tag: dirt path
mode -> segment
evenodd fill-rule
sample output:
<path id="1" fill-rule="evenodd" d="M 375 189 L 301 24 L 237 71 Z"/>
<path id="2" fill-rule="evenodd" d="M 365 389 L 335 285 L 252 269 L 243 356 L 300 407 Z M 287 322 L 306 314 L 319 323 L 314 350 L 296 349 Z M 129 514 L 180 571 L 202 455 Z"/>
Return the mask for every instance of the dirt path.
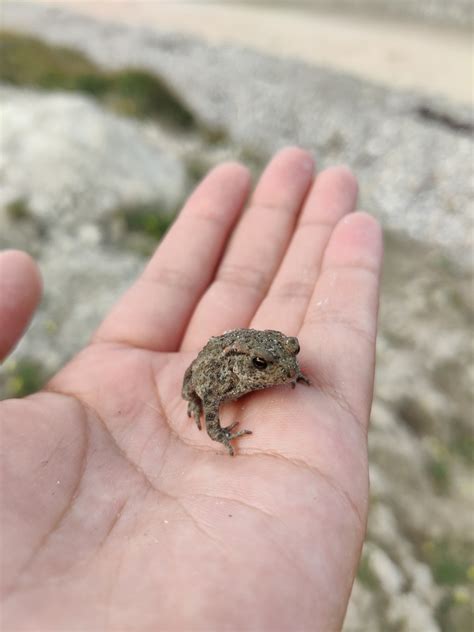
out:
<path id="1" fill-rule="evenodd" d="M 36 0 L 66 6 L 72 10 L 102 19 L 142 24 L 164 30 L 182 32 L 199 36 L 213 43 L 235 43 L 276 55 L 291 56 L 312 63 L 328 66 L 393 87 L 410 89 L 442 96 L 461 103 L 471 103 L 473 96 L 474 75 L 473 48 L 469 33 L 443 27 L 404 23 L 373 18 L 288 8 L 269 8 L 257 6 L 168 1 L 113 0 L 88 2 L 73 0 Z"/>

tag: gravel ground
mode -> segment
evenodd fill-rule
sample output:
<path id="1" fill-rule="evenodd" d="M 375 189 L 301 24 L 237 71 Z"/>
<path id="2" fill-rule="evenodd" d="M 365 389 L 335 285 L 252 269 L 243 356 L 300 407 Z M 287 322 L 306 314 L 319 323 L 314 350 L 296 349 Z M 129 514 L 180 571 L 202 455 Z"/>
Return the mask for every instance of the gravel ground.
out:
<path id="1" fill-rule="evenodd" d="M 226 130 L 233 142 L 264 158 L 287 143 L 297 143 L 313 151 L 321 166 L 337 162 L 346 162 L 357 172 L 361 186 L 361 204 L 382 219 L 387 227 L 405 230 L 411 237 L 451 247 L 458 257 L 466 262 L 469 258 L 472 246 L 471 218 L 473 213 L 472 166 L 472 113 L 469 109 L 404 93 L 392 92 L 352 78 L 289 60 L 277 60 L 232 46 L 211 47 L 191 38 L 161 34 L 151 30 L 97 22 L 54 8 L 33 5 L 5 3 L 3 10 L 3 21 L 7 26 L 39 33 L 47 41 L 72 45 L 87 52 L 95 61 L 109 68 L 138 65 L 164 76 L 178 91 L 202 120 L 209 124 Z"/>
<path id="2" fill-rule="evenodd" d="M 350 8 L 344 8 L 335 2 L 325 9 L 318 2 L 301 4 L 292 2 L 264 3 L 214 2 L 170 0 L 166 2 L 148 2 L 144 0 L 113 0 L 89 2 L 78 0 L 35 0 L 50 5 L 66 6 L 70 10 L 96 19 L 150 28 L 198 37 L 214 45 L 231 43 L 279 57 L 300 60 L 367 80 L 389 88 L 409 90 L 441 96 L 460 103 L 470 103 L 472 99 L 472 83 L 474 79 L 472 59 L 472 39 L 470 31 L 424 20 L 420 22 L 408 13 L 406 19 L 390 19 L 384 13 L 364 10 L 364 3 L 351 3 Z M 426 8 L 430 3 L 420 2 L 412 5 Z M 395 8 L 403 4 L 395 1 L 388 6 Z M 452 3 L 445 3 L 447 14 Z"/>

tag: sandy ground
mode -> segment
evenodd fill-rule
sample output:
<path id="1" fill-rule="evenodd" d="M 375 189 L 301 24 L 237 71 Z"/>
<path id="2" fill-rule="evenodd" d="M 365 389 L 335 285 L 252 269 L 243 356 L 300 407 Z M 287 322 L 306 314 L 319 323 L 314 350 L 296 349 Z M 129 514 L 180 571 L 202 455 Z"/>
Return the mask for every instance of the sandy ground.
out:
<path id="1" fill-rule="evenodd" d="M 85 0 L 36 0 L 50 4 L 58 4 L 79 12 L 102 19 L 142 24 L 162 30 L 182 32 L 199 36 L 213 43 L 235 43 L 276 55 L 289 56 L 341 70 L 391 87 L 411 89 L 445 97 L 460 103 L 471 103 L 473 99 L 474 73 L 474 50 L 470 33 L 449 28 L 407 23 L 345 14 L 277 7 L 269 7 L 203 2 L 109 0 L 105 1 Z"/>

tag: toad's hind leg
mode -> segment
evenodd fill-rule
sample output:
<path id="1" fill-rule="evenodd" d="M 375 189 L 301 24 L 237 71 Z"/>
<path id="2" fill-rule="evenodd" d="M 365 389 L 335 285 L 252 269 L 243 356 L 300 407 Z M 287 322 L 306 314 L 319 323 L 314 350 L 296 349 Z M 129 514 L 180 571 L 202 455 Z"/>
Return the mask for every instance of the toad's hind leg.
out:
<path id="1" fill-rule="evenodd" d="M 201 429 L 201 423 L 200 419 L 202 412 L 202 403 L 199 397 L 195 394 L 190 394 L 190 400 L 189 398 L 187 413 L 189 417 L 194 417 L 197 426 L 200 431 Z"/>
<path id="2" fill-rule="evenodd" d="M 234 450 L 230 442 L 232 440 L 244 435 L 251 434 L 253 433 L 248 430 L 242 430 L 235 433 L 230 432 L 239 424 L 235 422 L 226 427 L 221 427 L 218 412 L 218 405 L 206 405 L 206 401 L 204 401 L 204 408 L 206 427 L 208 433 L 212 440 L 222 443 L 227 448 L 230 455 L 234 456 Z"/>

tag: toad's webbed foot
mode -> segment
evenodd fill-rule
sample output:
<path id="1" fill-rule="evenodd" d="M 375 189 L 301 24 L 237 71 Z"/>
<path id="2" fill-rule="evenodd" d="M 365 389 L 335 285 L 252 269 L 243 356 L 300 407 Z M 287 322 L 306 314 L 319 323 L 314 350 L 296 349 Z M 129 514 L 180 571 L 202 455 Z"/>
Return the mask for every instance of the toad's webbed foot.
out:
<path id="1" fill-rule="evenodd" d="M 309 379 L 304 375 L 303 374 L 299 374 L 294 381 L 291 382 L 291 387 L 294 389 L 296 385 L 296 383 L 303 383 L 307 385 L 311 385 L 311 383 Z"/>
<path id="2" fill-rule="evenodd" d="M 300 374 L 296 379 L 297 382 L 301 382 L 306 384 L 307 385 L 311 385 L 311 384 L 310 380 L 305 376 L 306 375 Z"/>
<path id="3" fill-rule="evenodd" d="M 231 431 L 237 426 L 239 422 L 237 421 L 226 427 L 217 427 L 208 429 L 209 436 L 214 440 L 220 442 L 227 447 L 230 455 L 234 457 L 234 450 L 230 442 L 232 440 L 244 435 L 252 434 L 252 431 L 244 429 L 234 433 Z"/>

